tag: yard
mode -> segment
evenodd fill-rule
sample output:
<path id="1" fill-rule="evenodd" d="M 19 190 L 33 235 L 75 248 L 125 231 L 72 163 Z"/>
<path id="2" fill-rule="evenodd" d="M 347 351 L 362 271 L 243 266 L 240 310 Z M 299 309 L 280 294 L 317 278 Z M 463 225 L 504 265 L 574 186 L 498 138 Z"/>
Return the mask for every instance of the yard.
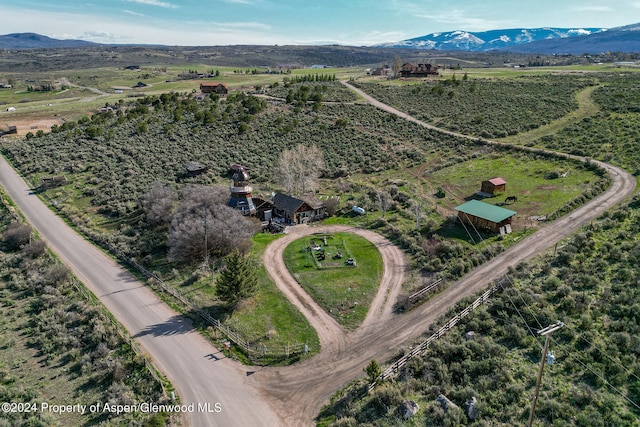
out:
<path id="1" fill-rule="evenodd" d="M 300 239 L 292 243 L 285 249 L 284 259 L 288 269 L 300 284 L 314 299 L 322 307 L 347 329 L 354 329 L 364 320 L 371 302 L 376 294 L 382 274 L 382 258 L 372 243 L 361 237 L 348 233 L 336 233 L 332 235 L 314 235 Z M 325 254 L 324 259 L 320 256 L 323 249 Z"/>

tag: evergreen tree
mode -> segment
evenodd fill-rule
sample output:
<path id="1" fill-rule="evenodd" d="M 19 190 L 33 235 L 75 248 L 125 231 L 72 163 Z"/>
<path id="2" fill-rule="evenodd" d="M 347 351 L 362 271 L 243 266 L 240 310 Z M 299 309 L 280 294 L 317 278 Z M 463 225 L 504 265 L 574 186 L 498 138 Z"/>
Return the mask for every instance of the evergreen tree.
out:
<path id="1" fill-rule="evenodd" d="M 215 284 L 218 297 L 233 309 L 240 301 L 253 295 L 257 289 L 257 279 L 255 266 L 239 252 L 235 251 L 225 257 L 225 268 L 218 276 Z"/>

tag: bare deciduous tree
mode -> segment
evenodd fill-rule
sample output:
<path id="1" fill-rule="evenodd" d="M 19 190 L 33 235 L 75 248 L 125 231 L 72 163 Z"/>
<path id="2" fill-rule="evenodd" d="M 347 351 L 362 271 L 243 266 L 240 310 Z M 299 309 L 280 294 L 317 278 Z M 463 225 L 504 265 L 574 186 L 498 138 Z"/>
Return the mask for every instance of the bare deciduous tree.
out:
<path id="1" fill-rule="evenodd" d="M 251 236 L 259 230 L 259 224 L 244 216 L 238 211 L 225 205 L 228 196 L 225 189 L 212 187 L 198 186 L 185 188 L 181 193 L 182 197 L 170 226 L 168 242 L 169 250 L 168 256 L 170 260 L 192 262 L 202 261 L 209 255 L 216 257 L 223 256 L 233 251 L 247 253 L 251 246 Z"/>
<path id="2" fill-rule="evenodd" d="M 384 218 L 389 208 L 392 201 L 392 197 L 391 196 L 388 192 L 384 191 L 379 191 L 381 192 L 377 192 L 377 197 L 379 205 L 381 210 L 382 216 Z"/>
<path id="3" fill-rule="evenodd" d="M 336 213 L 339 207 L 340 202 L 340 198 L 336 196 L 330 196 L 325 202 L 326 212 L 328 216 L 334 216 Z"/>
<path id="4" fill-rule="evenodd" d="M 398 55 L 397 54 L 394 58 L 392 66 L 393 78 L 399 78 L 400 74 L 400 71 L 402 67 L 402 58 Z"/>
<path id="5" fill-rule="evenodd" d="M 141 204 L 146 214 L 148 221 L 153 224 L 169 224 L 172 219 L 175 205 L 178 195 L 172 185 L 157 181 L 152 184 L 147 192 L 141 197 Z"/>
<path id="6" fill-rule="evenodd" d="M 281 182 L 286 191 L 290 194 L 303 194 L 315 190 L 317 184 L 317 180 L 320 176 L 324 167 L 324 163 L 323 154 L 316 145 L 306 146 L 299 143 L 296 147 L 282 152 L 278 160 L 278 171 Z"/>

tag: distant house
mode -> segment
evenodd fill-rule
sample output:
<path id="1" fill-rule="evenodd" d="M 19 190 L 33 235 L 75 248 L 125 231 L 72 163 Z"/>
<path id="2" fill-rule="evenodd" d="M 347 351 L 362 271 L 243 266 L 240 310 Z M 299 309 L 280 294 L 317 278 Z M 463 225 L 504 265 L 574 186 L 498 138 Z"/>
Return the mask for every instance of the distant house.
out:
<path id="1" fill-rule="evenodd" d="M 9 107 L 5 110 L 8 112 L 12 112 L 16 111 L 16 108 L 14 107 Z"/>
<path id="2" fill-rule="evenodd" d="M 200 91 L 203 93 L 216 93 L 222 95 L 224 95 L 228 93 L 228 89 L 227 88 L 224 84 L 220 83 L 201 83 L 200 86 Z"/>
<path id="3" fill-rule="evenodd" d="M 390 74 L 391 70 L 391 68 L 387 65 L 383 66 L 385 67 L 381 67 L 370 70 L 369 74 L 372 76 L 386 76 Z"/>
<path id="4" fill-rule="evenodd" d="M 481 186 L 481 192 L 492 196 L 498 193 L 502 193 L 506 191 L 506 180 L 503 178 L 498 177 L 488 180 L 482 181 Z"/>
<path id="5" fill-rule="evenodd" d="M 273 199 L 273 203 L 275 210 L 275 215 L 284 219 L 291 224 L 301 224 L 322 219 L 326 216 L 326 208 L 323 202 L 319 200 L 314 196 L 310 195 L 299 198 L 293 197 L 280 193 L 276 193 Z"/>
<path id="6" fill-rule="evenodd" d="M 406 63 L 401 66 L 400 72 L 400 77 L 425 77 L 433 75 L 438 75 L 437 67 L 430 64 L 416 64 Z"/>
<path id="7" fill-rule="evenodd" d="M 6 84 L 0 83 L 0 88 L 11 89 L 12 87 L 12 85 L 10 84 Z"/>
<path id="8" fill-rule="evenodd" d="M 455 208 L 458 212 L 458 218 L 464 226 L 471 226 L 477 229 L 485 229 L 496 233 L 501 232 L 501 228 L 510 232 L 512 219 L 517 213 L 517 212 L 479 201 L 472 200 Z"/>

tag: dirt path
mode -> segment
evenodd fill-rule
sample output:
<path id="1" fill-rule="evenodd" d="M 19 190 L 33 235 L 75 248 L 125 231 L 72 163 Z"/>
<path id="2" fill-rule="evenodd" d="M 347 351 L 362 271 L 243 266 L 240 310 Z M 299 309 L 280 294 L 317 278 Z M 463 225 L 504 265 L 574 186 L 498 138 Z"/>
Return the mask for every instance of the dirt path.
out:
<path id="1" fill-rule="evenodd" d="M 613 181 L 611 186 L 600 196 L 560 219 L 547 225 L 490 261 L 477 268 L 457 282 L 450 284 L 447 289 L 407 314 L 393 317 L 390 313 L 396 285 L 392 284 L 382 286 L 363 325 L 351 334 L 321 329 L 322 342 L 328 342 L 317 356 L 293 366 L 261 369 L 249 380 L 258 388 L 287 425 L 294 426 L 314 425 L 314 419 L 333 393 L 355 378 L 363 374 L 362 370 L 371 359 L 385 361 L 394 356 L 406 345 L 428 331 L 429 327 L 451 307 L 463 299 L 486 289 L 497 279 L 507 273 L 508 268 L 535 257 L 575 232 L 582 226 L 633 194 L 636 186 L 635 178 L 624 170 L 600 162 L 596 162 L 608 171 Z M 382 109 L 416 123 L 424 127 L 458 137 L 478 139 L 434 127 L 373 99 L 361 91 L 354 88 L 365 100 Z M 486 140 L 489 145 L 498 142 Z M 385 263 L 385 269 L 392 269 Z"/>
<path id="2" fill-rule="evenodd" d="M 303 225 L 288 228 L 288 232 L 286 236 L 273 242 L 267 247 L 263 256 L 263 261 L 267 271 L 278 287 L 287 297 L 305 316 L 318 333 L 320 343 L 322 348 L 341 347 L 348 332 L 306 293 L 286 268 L 283 257 L 284 250 L 290 243 L 302 237 L 317 233 L 325 233 L 348 232 L 361 236 L 373 243 L 381 255 L 383 266 L 383 273 L 378 291 L 372 302 L 368 313 L 360 328 L 365 328 L 385 321 L 391 318 L 393 313 L 393 307 L 404 281 L 404 274 L 407 268 L 407 260 L 403 252 L 384 237 L 374 232 L 354 227 L 338 225 L 310 227 Z"/>

